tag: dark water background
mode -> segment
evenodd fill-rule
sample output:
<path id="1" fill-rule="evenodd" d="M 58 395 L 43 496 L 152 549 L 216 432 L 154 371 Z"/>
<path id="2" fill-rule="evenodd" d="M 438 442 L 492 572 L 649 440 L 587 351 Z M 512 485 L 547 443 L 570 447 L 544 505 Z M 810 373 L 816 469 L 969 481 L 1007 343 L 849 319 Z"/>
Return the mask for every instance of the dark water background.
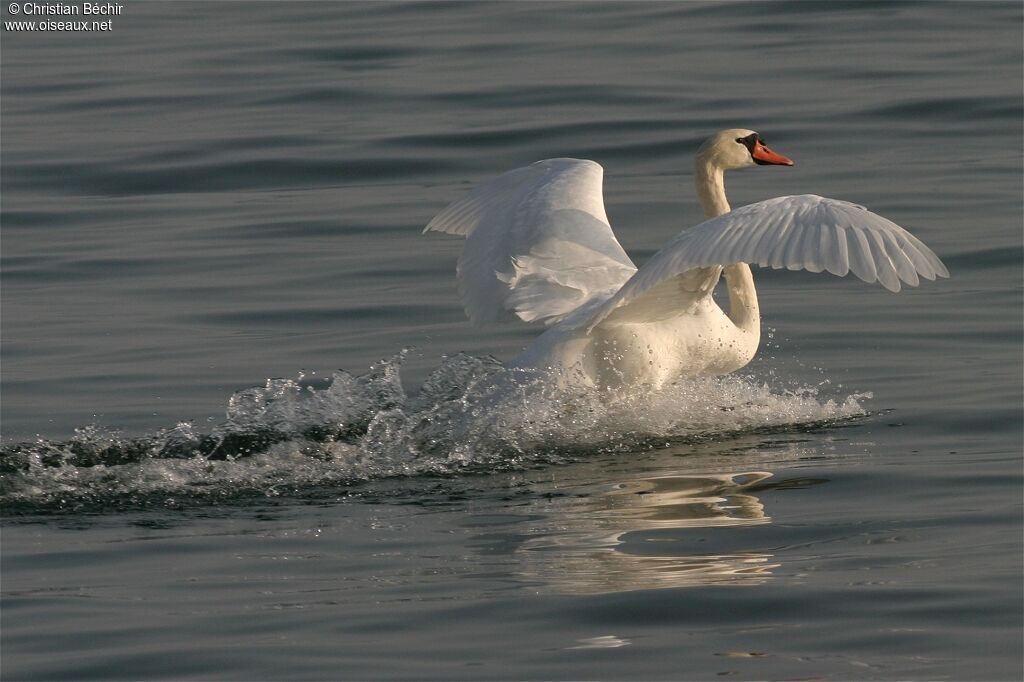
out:
<path id="1" fill-rule="evenodd" d="M 5 679 L 1020 679 L 1022 671 L 1021 420 L 1022 10 L 1020 3 L 547 3 L 129 2 L 106 33 L 2 32 L 2 454 L 3 545 L 2 674 Z M 418 234 L 432 215 L 475 183 L 538 159 L 574 155 L 604 164 L 608 214 L 625 249 L 640 263 L 701 214 L 691 188 L 691 156 L 707 134 L 731 125 L 756 129 L 798 166 L 736 172 L 727 180 L 733 206 L 781 194 L 813 193 L 859 202 L 907 227 L 942 256 L 953 277 L 894 295 L 861 282 L 805 273 L 756 272 L 766 330 L 761 356 L 739 378 L 696 384 L 610 413 L 594 402 L 546 396 L 475 413 L 472 403 L 502 369 L 481 357 L 509 358 L 536 332 L 515 327 L 476 329 L 464 321 L 453 283 L 458 241 Z"/>

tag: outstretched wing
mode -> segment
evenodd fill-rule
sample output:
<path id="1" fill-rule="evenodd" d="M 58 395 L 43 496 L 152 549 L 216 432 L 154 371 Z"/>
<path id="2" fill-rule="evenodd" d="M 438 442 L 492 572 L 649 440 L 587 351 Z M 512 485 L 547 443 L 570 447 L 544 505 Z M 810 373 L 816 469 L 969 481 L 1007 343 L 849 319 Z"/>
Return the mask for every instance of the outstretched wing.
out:
<path id="1" fill-rule="evenodd" d="M 842 277 L 851 272 L 867 283 L 878 282 L 891 291 L 898 292 L 902 282 L 916 287 L 920 276 L 933 281 L 936 276 L 949 277 L 948 270 L 934 253 L 918 239 L 898 225 L 856 204 L 812 195 L 778 197 L 742 207 L 702 223 L 676 236 L 654 255 L 612 298 L 595 310 L 584 325 L 591 330 L 617 309 L 637 305 L 665 289 L 671 279 L 717 281 L 717 267 L 740 262 L 778 269 L 825 271 Z"/>
<path id="2" fill-rule="evenodd" d="M 592 161 L 572 159 L 551 159 L 509 172 L 476 189 L 441 212 L 423 229 L 468 237 L 457 266 L 459 290 L 468 318 L 477 323 L 513 319 L 554 324 L 585 303 L 610 297 L 637 271 L 616 239 L 607 220 L 602 197 L 603 167 Z"/>

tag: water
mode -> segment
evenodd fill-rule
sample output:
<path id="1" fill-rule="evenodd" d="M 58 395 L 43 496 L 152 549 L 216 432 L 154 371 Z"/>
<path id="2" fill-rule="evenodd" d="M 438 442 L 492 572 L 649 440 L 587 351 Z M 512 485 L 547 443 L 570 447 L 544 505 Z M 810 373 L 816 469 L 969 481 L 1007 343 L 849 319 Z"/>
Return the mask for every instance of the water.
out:
<path id="1" fill-rule="evenodd" d="M 11 679 L 1018 679 L 1022 673 L 1021 410 L 1021 9 L 1018 3 L 600 3 L 201 3 L 128 4 L 106 33 L 2 32 L 3 424 L 0 494 L 3 500 L 2 675 Z M 859 202 L 909 228 L 944 258 L 953 278 L 893 295 L 850 278 L 756 271 L 766 329 L 759 358 L 744 371 L 610 404 L 587 392 L 566 395 L 502 367 L 536 332 L 516 327 L 473 328 L 464 321 L 453 283 L 458 240 L 418 234 L 429 218 L 473 184 L 544 157 L 581 156 L 605 165 L 607 210 L 621 242 L 638 263 L 701 214 L 690 187 L 692 154 L 707 134 L 731 125 L 755 128 L 798 166 L 749 170 L 728 177 L 733 206 L 781 194 L 814 193 Z"/>

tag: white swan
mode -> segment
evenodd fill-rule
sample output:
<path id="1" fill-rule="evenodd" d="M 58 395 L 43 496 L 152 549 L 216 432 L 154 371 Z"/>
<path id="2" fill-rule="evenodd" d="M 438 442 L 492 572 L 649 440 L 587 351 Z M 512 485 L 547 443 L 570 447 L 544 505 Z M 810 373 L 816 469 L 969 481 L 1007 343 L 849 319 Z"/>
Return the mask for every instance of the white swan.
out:
<path id="1" fill-rule="evenodd" d="M 899 292 L 901 281 L 914 287 L 923 278 L 948 277 L 947 269 L 930 249 L 900 226 L 853 203 L 809 195 L 777 197 L 731 211 L 724 190 L 724 171 L 762 165 L 793 165 L 793 161 L 768 149 L 756 131 L 729 128 L 704 142 L 696 157 L 695 184 L 707 220 L 671 240 L 638 270 L 618 243 L 607 220 L 602 197 L 602 167 L 591 160 L 549 159 L 504 174 L 447 207 L 423 229 L 467 237 L 457 268 L 459 289 L 467 315 L 476 323 L 515 319 L 551 326 L 511 362 L 513 366 L 554 370 L 562 379 L 607 388 L 658 387 L 679 377 L 724 374 L 745 366 L 755 355 L 761 335 L 758 301 L 749 264 L 855 276 Z M 713 290 L 724 273 L 730 306 L 727 315 L 713 300 Z"/>

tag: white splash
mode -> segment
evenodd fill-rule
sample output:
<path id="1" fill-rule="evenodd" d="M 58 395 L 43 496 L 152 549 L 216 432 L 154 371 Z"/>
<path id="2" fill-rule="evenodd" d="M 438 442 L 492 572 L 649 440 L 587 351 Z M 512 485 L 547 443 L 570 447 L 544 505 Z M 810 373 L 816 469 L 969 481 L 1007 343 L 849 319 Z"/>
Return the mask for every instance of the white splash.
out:
<path id="1" fill-rule="evenodd" d="M 338 371 L 325 388 L 315 389 L 296 379 L 271 379 L 263 386 L 243 390 L 229 398 L 225 422 L 208 434 L 199 434 L 188 422 L 142 438 L 131 438 L 96 427 L 81 428 L 69 442 L 42 441 L 5 447 L 0 454 L 0 502 L 57 505 L 142 503 L 157 496 L 171 503 L 182 498 L 225 499 L 243 492 L 271 496 L 299 491 L 310 486 L 337 485 L 386 477 L 505 470 L 581 457 L 594 452 L 628 452 L 683 439 L 708 439 L 761 430 L 782 430 L 846 419 L 865 414 L 859 402 L 869 395 L 859 394 L 837 399 L 820 399 L 817 389 L 774 390 L 769 384 L 734 375 L 681 381 L 657 391 L 613 398 L 596 390 L 567 392 L 541 374 L 508 369 L 497 361 L 460 354 L 445 358 L 413 397 L 406 394 L 399 378 L 403 353 L 376 365 L 362 377 Z"/>

